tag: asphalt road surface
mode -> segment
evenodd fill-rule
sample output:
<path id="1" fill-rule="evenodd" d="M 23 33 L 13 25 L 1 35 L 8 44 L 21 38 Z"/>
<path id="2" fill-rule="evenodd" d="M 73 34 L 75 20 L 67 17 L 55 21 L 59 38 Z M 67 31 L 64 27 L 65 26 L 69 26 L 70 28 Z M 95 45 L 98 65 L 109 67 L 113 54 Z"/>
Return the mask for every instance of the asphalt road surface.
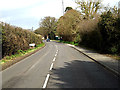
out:
<path id="1" fill-rule="evenodd" d="M 53 42 L 47 42 L 45 47 L 36 53 L 28 57 L 21 61 L 6 69 L 2 72 L 3 85 L 3 88 L 118 88 L 119 84 L 117 77 L 115 77 L 112 73 L 105 69 L 104 68 L 93 61 L 76 50 L 64 44 Z"/>

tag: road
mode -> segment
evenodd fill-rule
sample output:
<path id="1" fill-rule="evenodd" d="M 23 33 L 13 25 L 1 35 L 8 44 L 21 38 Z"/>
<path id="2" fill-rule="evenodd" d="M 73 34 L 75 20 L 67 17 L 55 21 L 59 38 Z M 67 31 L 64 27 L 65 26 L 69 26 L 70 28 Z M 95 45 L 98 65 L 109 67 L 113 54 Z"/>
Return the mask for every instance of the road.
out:
<path id="1" fill-rule="evenodd" d="M 2 72 L 3 86 L 2 84 L 3 88 L 118 88 L 118 84 L 119 84 L 118 80 L 112 73 L 105 69 L 104 68 L 93 61 L 76 50 L 64 44 L 53 42 L 47 42 L 45 47 L 36 53 L 28 57 L 21 61 L 6 69 Z"/>

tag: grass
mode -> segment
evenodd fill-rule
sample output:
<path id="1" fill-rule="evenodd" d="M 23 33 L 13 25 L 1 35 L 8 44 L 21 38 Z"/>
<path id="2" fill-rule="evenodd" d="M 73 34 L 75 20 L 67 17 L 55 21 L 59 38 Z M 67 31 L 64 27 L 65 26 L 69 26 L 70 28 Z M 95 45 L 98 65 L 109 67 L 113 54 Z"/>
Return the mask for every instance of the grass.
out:
<path id="1" fill-rule="evenodd" d="M 10 56 L 8 56 L 4 57 L 1 61 L 0 59 L 0 64 L 3 64 L 9 61 L 13 61 L 14 59 L 18 57 L 23 56 L 38 49 L 39 48 L 44 46 L 46 44 L 42 43 L 38 45 L 35 47 L 36 48 L 25 50 L 26 51 L 20 50 L 19 50 L 16 52 L 18 53 Z"/>
<path id="2" fill-rule="evenodd" d="M 116 60 L 120 60 L 120 56 L 116 54 L 103 54 L 105 55 L 112 58 Z"/>
<path id="3" fill-rule="evenodd" d="M 77 46 L 80 44 L 68 41 L 62 41 L 58 40 L 55 42 L 58 42 L 70 44 Z"/>

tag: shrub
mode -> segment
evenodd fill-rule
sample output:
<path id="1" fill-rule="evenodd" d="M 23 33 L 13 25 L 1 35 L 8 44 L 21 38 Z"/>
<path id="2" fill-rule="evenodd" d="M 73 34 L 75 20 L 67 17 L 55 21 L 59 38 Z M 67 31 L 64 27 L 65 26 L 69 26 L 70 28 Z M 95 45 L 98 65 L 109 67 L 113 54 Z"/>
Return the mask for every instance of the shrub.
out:
<path id="1" fill-rule="evenodd" d="M 100 32 L 97 24 L 98 23 L 98 19 L 96 16 L 96 19 L 83 20 L 79 23 L 78 27 L 79 33 L 78 39 L 80 37 L 79 41 L 80 39 L 79 43 L 84 45 L 90 48 L 91 48 L 99 50 L 101 49 L 101 45 L 102 41 Z"/>
<path id="2" fill-rule="evenodd" d="M 104 47 L 103 50 L 103 52 L 108 53 L 115 53 L 113 54 L 117 53 L 120 53 L 120 19 L 117 17 L 115 17 L 114 13 L 109 10 L 110 11 L 104 12 L 101 16 L 101 18 L 98 24 L 99 28 L 100 28 L 100 32 L 102 36 L 103 41 L 102 42 L 102 47 Z"/>
<path id="3" fill-rule="evenodd" d="M 11 55 L 19 52 L 19 54 L 23 49 L 23 51 L 29 49 L 29 44 L 31 43 L 35 43 L 37 45 L 41 43 L 42 41 L 41 36 L 39 36 L 36 34 L 30 31 L 23 29 L 19 27 L 12 26 L 6 23 L 2 23 L 4 22 L 0 23 L 1 26 L 2 24 L 2 57 L 9 55 Z M 20 50 L 21 50 L 21 51 L 17 51 Z"/>
<path id="4" fill-rule="evenodd" d="M 73 9 L 69 10 L 63 15 L 65 16 L 60 17 L 58 21 L 57 27 L 57 31 L 59 36 L 62 37 L 63 40 L 66 41 L 74 41 L 74 39 L 77 33 L 77 31 L 76 27 L 79 22 L 81 19 L 80 12 L 77 11 Z"/>

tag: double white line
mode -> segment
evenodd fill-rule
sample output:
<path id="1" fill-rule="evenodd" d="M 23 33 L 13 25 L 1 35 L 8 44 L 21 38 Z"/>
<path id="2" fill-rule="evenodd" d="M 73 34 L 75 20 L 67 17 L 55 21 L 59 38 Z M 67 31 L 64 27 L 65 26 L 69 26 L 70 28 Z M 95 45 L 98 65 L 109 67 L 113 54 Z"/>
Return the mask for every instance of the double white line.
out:
<path id="1" fill-rule="evenodd" d="M 58 50 L 57 50 L 55 55 L 53 59 L 53 61 L 51 65 L 49 70 L 51 71 L 53 68 L 55 60 L 56 62 L 56 57 L 58 53 Z M 43 85 L 43 88 L 46 88 L 50 75 L 51 74 L 47 74 L 47 76 Z"/>

